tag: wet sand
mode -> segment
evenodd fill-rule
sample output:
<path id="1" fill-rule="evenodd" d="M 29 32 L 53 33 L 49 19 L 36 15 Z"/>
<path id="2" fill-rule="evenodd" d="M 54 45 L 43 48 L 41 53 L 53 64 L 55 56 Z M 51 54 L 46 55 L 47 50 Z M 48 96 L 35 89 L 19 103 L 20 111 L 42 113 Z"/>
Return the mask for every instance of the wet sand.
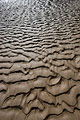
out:
<path id="1" fill-rule="evenodd" d="M 80 120 L 80 0 L 0 0 L 0 120 Z"/>

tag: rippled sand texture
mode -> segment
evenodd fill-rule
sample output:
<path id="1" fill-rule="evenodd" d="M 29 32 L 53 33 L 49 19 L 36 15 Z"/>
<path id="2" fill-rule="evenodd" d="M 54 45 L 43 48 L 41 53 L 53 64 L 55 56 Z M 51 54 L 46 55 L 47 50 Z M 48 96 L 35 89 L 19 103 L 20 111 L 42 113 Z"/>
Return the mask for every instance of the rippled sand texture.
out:
<path id="1" fill-rule="evenodd" d="M 3 0 L 0 0 L 0 120 L 80 120 L 80 0 L 11 0 L 7 1 Z"/>

